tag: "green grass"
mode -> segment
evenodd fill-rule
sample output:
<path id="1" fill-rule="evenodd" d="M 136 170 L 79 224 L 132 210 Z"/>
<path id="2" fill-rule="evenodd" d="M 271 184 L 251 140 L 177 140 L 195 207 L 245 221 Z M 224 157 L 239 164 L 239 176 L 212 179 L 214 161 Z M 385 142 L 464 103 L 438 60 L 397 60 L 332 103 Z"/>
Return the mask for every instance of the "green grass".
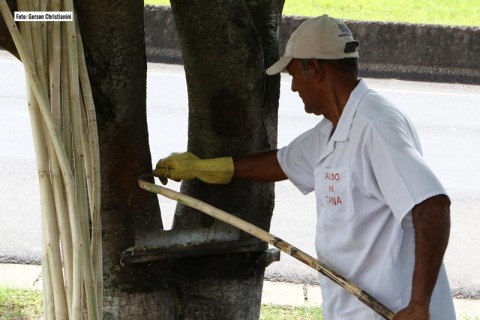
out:
<path id="1" fill-rule="evenodd" d="M 405 0 L 401 1 L 383 0 L 286 0 L 283 14 L 288 15 L 315 16 L 326 13 L 333 17 L 351 20 L 384 21 L 415 23 L 451 25 L 480 26 L 480 0 Z M 145 0 L 145 4 L 158 5 L 170 5 L 169 0 Z"/>
<path id="2" fill-rule="evenodd" d="M 13 319 L 39 319 L 43 313 L 42 300 L 42 292 L 40 291 L 21 289 L 16 289 L 8 287 L 0 286 L 0 320 Z"/>
<path id="3" fill-rule="evenodd" d="M 319 320 L 323 319 L 321 308 L 317 307 L 296 307 L 284 306 L 266 305 L 262 305 L 261 309 L 260 320 Z"/>
<path id="4" fill-rule="evenodd" d="M 43 311 L 42 292 L 36 290 L 18 289 L 2 286 L 0 284 L 0 320 L 16 320 L 20 319 L 27 320 L 38 320 L 42 315 Z M 260 316 L 260 320 L 323 320 L 322 311 L 320 307 L 298 307 L 267 305 L 262 305 Z M 474 318 L 463 316 L 459 319 L 466 320 L 480 320 L 479 316 Z"/>
<path id="5" fill-rule="evenodd" d="M 43 311 L 42 300 L 42 292 L 33 290 L 17 289 L 8 287 L 0 286 L 0 320 L 21 319 L 28 320 L 39 319 L 42 315 Z M 265 320 L 322 320 L 322 315 L 321 308 L 315 307 L 295 307 L 267 305 L 262 305 L 260 319 Z"/>

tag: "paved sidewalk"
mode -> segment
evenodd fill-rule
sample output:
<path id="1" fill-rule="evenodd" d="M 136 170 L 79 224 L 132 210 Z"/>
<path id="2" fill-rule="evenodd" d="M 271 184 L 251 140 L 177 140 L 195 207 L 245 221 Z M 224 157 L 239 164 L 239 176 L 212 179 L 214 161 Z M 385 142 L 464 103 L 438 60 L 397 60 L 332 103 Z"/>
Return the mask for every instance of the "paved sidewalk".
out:
<path id="1" fill-rule="evenodd" d="M 265 281 L 262 298 L 262 303 L 266 304 L 296 306 L 320 306 L 322 301 L 320 287 L 312 285 Z M 25 288 L 41 290 L 42 286 L 41 270 L 41 266 L 35 265 L 0 264 L 0 285 L 19 288 Z M 480 320 L 480 300 L 472 300 L 454 299 L 458 320 L 463 320 L 466 316 L 470 320 Z"/>

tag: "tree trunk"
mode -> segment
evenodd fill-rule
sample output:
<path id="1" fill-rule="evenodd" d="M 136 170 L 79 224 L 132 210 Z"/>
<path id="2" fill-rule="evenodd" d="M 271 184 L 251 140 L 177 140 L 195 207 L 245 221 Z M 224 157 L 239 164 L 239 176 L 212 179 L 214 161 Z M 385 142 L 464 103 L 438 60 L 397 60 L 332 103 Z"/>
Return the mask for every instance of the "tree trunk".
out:
<path id="1" fill-rule="evenodd" d="M 144 37 L 143 11 L 144 7 L 143 0 L 114 1 L 76 0 L 81 32 L 84 40 L 87 62 L 97 114 L 100 148 L 102 187 L 102 207 L 104 278 L 104 319 L 172 319 L 172 295 L 165 284 L 165 279 L 169 278 L 170 268 L 168 264 L 148 264 L 134 265 L 122 264 L 121 253 L 134 244 L 134 225 L 148 222 L 157 229 L 161 228 L 160 214 L 157 197 L 139 189 L 137 185 L 137 179 L 142 173 L 151 172 L 151 157 L 149 149 L 146 115 L 146 63 Z"/>
<path id="2" fill-rule="evenodd" d="M 218 0 L 209 2 L 172 0 L 171 3 L 183 56 L 188 88 L 189 110 L 188 150 L 202 158 L 245 154 L 276 148 L 277 130 L 277 116 L 279 92 L 279 76 L 267 77 L 264 70 L 278 59 L 277 30 L 283 5 L 283 1 L 259 0 Z M 176 307 L 183 319 L 258 319 L 265 265 L 258 263 L 262 251 L 199 257 L 175 263 L 176 276 L 179 280 L 175 288 L 179 299 Z M 269 229 L 274 203 L 274 184 L 263 184 L 240 181 L 235 181 L 226 186 L 208 185 L 196 180 L 182 183 L 182 191 L 225 210 L 264 229 Z M 174 228 L 189 230 L 197 228 L 212 228 L 221 223 L 197 211 L 180 205 L 177 209 L 174 222 Z M 235 233 L 232 229 L 231 243 L 234 248 L 238 241 L 252 237 L 248 235 Z"/>
<path id="3" fill-rule="evenodd" d="M 0 48 L 1 48 L 9 52 L 18 58 L 19 58 L 19 56 L 12 38 L 8 29 L 2 16 L 0 14 Z M 12 13 L 17 10 L 16 0 L 8 0 L 6 1 Z"/>

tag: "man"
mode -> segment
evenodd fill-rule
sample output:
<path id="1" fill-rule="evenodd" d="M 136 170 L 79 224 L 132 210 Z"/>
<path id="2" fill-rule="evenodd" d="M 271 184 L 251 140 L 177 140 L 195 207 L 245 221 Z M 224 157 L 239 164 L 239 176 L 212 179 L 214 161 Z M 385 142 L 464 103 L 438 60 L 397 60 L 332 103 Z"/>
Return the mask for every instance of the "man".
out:
<path id="1" fill-rule="evenodd" d="M 235 158 L 230 157 L 202 160 L 190 153 L 174 154 L 158 162 L 154 174 L 162 178 L 181 179 L 198 178 L 208 183 L 228 183 L 232 178 L 268 182 L 290 179 L 304 194 L 315 191 L 317 206 L 316 250 L 318 258 L 371 294 L 396 313 L 395 319 L 420 319 L 447 320 L 456 319 L 447 277 L 442 261 L 448 243 L 450 223 L 449 199 L 442 185 L 422 159 L 420 143 L 416 131 L 408 118 L 388 101 L 369 88 L 357 75 L 358 41 L 354 40 L 349 28 L 342 23 L 325 15 L 304 22 L 292 35 L 287 44 L 285 55 L 266 71 L 268 75 L 277 74 L 286 68 L 292 77 L 292 90 L 298 93 L 304 103 L 306 112 L 324 117 L 319 124 L 301 135 L 284 148 Z M 382 319 L 342 288 L 320 275 L 325 319 Z"/>

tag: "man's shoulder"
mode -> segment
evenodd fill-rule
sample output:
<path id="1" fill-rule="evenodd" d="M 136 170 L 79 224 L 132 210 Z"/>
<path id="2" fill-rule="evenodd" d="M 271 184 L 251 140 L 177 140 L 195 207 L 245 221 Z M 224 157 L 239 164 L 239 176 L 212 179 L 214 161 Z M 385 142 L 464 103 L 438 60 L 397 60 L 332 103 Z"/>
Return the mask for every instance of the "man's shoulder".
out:
<path id="1" fill-rule="evenodd" d="M 391 101 L 383 96 L 372 90 L 369 90 L 363 97 L 358 106 L 356 114 L 356 118 L 363 121 L 367 123 L 371 123 L 387 121 L 403 121 L 407 118 L 405 113 Z"/>

